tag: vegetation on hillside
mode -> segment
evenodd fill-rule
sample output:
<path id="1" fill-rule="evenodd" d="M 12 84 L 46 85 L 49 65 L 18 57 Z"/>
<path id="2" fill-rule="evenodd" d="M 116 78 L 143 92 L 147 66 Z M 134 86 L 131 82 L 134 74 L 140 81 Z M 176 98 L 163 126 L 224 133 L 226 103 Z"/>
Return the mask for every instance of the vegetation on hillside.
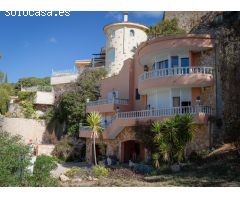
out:
<path id="1" fill-rule="evenodd" d="M 11 135 L 5 132 L 0 132 L 0 187 L 6 186 L 56 186 L 56 181 L 50 176 L 50 171 L 56 168 L 56 164 L 52 158 L 45 156 L 39 156 L 36 161 L 34 167 L 33 174 L 29 171 L 29 167 L 31 166 L 30 162 L 31 156 L 30 147 L 23 142 L 20 136 L 16 135 Z"/>
<path id="2" fill-rule="evenodd" d="M 8 105 L 10 98 L 10 96 L 15 94 L 14 88 L 12 84 L 4 83 L 0 83 L 0 114 L 4 115 L 8 110 Z"/>
<path id="3" fill-rule="evenodd" d="M 175 19 L 169 19 L 162 21 L 158 22 L 156 25 L 150 26 L 148 30 L 146 30 L 146 32 L 148 35 L 149 39 L 155 38 L 161 36 L 165 36 L 172 35 L 181 34 L 185 33 L 185 30 L 181 29 L 178 25 L 177 19 L 173 18 Z"/>
<path id="4" fill-rule="evenodd" d="M 86 123 L 86 115 L 85 111 L 87 99 L 96 100 L 100 95 L 100 90 L 99 88 L 101 79 L 106 76 L 106 71 L 103 69 L 99 69 L 97 70 L 85 70 L 79 77 L 76 82 L 71 84 L 68 88 L 66 92 L 59 96 L 55 103 L 53 110 L 48 114 L 52 117 L 48 119 L 50 123 L 56 120 L 62 123 L 66 123 L 66 133 L 69 135 L 74 135 L 78 134 L 79 127 L 79 123 Z"/>
<path id="5" fill-rule="evenodd" d="M 23 78 L 19 79 L 17 83 L 16 84 L 15 88 L 20 91 L 21 87 L 25 87 L 40 86 L 50 86 L 50 77 L 42 78 L 30 77 L 26 77 L 28 78 Z"/>

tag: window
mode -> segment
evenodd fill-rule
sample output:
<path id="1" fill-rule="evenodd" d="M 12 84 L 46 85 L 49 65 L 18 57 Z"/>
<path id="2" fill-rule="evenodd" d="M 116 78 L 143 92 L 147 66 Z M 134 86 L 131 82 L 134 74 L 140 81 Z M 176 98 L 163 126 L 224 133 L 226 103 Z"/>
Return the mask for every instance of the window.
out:
<path id="1" fill-rule="evenodd" d="M 135 34 L 134 30 L 130 30 L 130 37 L 134 37 L 135 35 Z"/>
<path id="2" fill-rule="evenodd" d="M 113 30 L 110 35 L 110 38 L 114 38 L 115 36 L 115 30 Z"/>
<path id="3" fill-rule="evenodd" d="M 180 107 L 180 97 L 172 97 L 173 99 L 172 98 L 173 106 L 174 107 Z"/>
<path id="4" fill-rule="evenodd" d="M 178 67 L 179 65 L 178 60 L 178 56 L 171 56 L 171 67 Z"/>
<path id="5" fill-rule="evenodd" d="M 189 72 L 189 67 L 188 69 L 189 65 L 189 58 L 181 58 L 181 67 L 187 67 L 185 69 L 181 69 L 183 70 L 182 74 L 188 74 Z"/>
<path id="6" fill-rule="evenodd" d="M 181 67 L 189 67 L 189 58 L 181 58 Z"/>
<path id="7" fill-rule="evenodd" d="M 164 61 L 157 62 L 153 64 L 153 69 L 155 70 L 159 69 L 168 68 L 168 60 L 162 60 Z"/>
<path id="8" fill-rule="evenodd" d="M 107 54 L 107 61 L 110 62 L 114 62 L 115 58 L 115 48 L 110 48 Z"/>
<path id="9" fill-rule="evenodd" d="M 168 68 L 168 60 L 165 60 L 158 62 L 158 67 L 159 69 Z"/>
<path id="10" fill-rule="evenodd" d="M 140 95 L 138 91 L 138 89 L 136 89 L 136 95 L 135 99 L 138 100 L 140 100 Z"/>

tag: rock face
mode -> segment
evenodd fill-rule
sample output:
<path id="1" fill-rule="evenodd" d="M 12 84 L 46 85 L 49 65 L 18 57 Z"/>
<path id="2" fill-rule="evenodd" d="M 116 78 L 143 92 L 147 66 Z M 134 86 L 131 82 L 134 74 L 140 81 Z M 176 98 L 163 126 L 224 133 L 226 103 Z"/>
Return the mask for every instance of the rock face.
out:
<path id="1" fill-rule="evenodd" d="M 216 80 L 216 84 L 215 88 L 216 94 L 216 122 L 217 127 L 215 127 L 214 138 L 216 140 L 222 139 L 223 135 L 228 142 L 237 141 L 240 145 L 240 136 L 239 132 L 240 124 L 240 84 L 239 86 L 240 78 L 240 32 L 239 28 L 240 24 L 240 12 L 209 12 L 204 16 L 203 16 L 200 23 L 191 30 L 191 33 L 201 34 L 202 33 L 207 33 L 212 35 L 215 39 L 215 56 L 216 74 L 215 72 Z M 225 133 L 224 135 L 219 134 L 224 131 Z"/>
<path id="2" fill-rule="evenodd" d="M 65 182 L 70 181 L 70 180 L 66 175 L 62 174 L 59 176 L 60 181 Z"/>
<path id="3" fill-rule="evenodd" d="M 208 12 L 204 11 L 165 11 L 164 18 L 165 19 L 171 19 L 176 18 L 178 22 L 179 27 L 185 30 L 187 33 L 195 26 L 200 22 L 202 16 L 203 16 Z"/>

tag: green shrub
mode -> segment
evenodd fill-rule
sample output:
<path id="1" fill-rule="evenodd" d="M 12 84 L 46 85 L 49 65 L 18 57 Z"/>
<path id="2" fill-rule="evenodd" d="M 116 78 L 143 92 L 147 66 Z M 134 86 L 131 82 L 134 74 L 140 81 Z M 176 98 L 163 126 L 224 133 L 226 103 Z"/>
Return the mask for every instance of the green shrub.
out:
<path id="1" fill-rule="evenodd" d="M 97 165 L 92 168 L 93 175 L 97 177 L 104 176 L 105 177 L 109 175 L 109 169 L 103 166 Z"/>
<path id="2" fill-rule="evenodd" d="M 30 185 L 32 186 L 43 187 L 53 186 L 57 186 L 57 180 L 52 177 L 50 172 L 58 167 L 55 161 L 55 160 L 56 159 L 46 155 L 41 155 L 39 156 L 38 156 L 34 165 L 33 176 L 31 177 L 31 181 Z"/>
<path id="3" fill-rule="evenodd" d="M 33 103 L 29 101 L 23 101 L 22 103 L 21 101 L 22 110 L 23 108 L 23 113 L 25 118 L 35 118 L 35 111 Z"/>
<path id="4" fill-rule="evenodd" d="M 80 139 L 78 142 L 80 143 L 74 143 L 74 145 L 72 141 L 74 139 L 68 136 L 67 136 L 63 138 L 55 145 L 54 151 L 53 149 L 52 155 L 63 161 L 69 162 L 76 161 L 83 161 L 85 157 L 85 147 Z"/>
<path id="5" fill-rule="evenodd" d="M 36 92 L 21 91 L 19 91 L 18 94 L 18 100 L 21 101 L 31 101 L 31 103 L 34 99 L 36 94 Z"/>
<path id="6" fill-rule="evenodd" d="M 4 132 L 0 132 L 0 185 L 1 187 L 5 186 L 22 186 L 23 181 L 25 176 L 28 172 L 27 167 L 28 167 L 30 163 L 29 156 L 29 148 L 26 144 L 25 146 L 22 141 L 20 136 L 13 136 L 9 134 Z"/>
<path id="7" fill-rule="evenodd" d="M 87 176 L 87 172 L 86 171 L 81 169 L 82 168 L 76 167 L 74 167 L 68 170 L 64 173 L 67 177 L 71 178 L 78 177 L 78 176 L 85 177 Z"/>

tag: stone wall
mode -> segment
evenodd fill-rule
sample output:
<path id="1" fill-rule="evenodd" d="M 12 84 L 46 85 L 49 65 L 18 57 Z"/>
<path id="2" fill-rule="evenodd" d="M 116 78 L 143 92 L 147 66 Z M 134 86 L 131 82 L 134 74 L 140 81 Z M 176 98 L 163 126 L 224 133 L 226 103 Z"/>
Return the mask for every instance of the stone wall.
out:
<path id="1" fill-rule="evenodd" d="M 38 120 L 22 118 L 7 118 L 5 117 L 1 123 L 1 127 L 3 131 L 9 132 L 11 134 L 17 134 L 21 136 L 22 136 L 23 139 L 27 144 L 31 139 L 33 143 L 39 144 L 42 142 L 43 136 L 46 130 L 46 124 L 44 120 Z"/>
<path id="2" fill-rule="evenodd" d="M 122 157 L 121 146 L 122 142 L 124 142 L 130 140 L 136 140 L 135 134 L 136 134 L 133 128 L 131 127 L 127 127 L 123 129 L 123 131 L 113 140 L 101 140 L 97 139 L 95 144 L 102 143 L 107 145 L 106 154 L 107 155 L 116 155 L 120 161 Z M 210 144 L 210 140 L 209 129 L 208 125 L 197 125 L 196 132 L 193 139 L 192 143 L 187 146 L 187 154 L 189 154 L 193 151 L 200 151 L 209 149 Z M 91 163 L 92 159 L 92 139 L 87 138 L 86 141 L 86 158 L 89 163 Z M 147 152 L 145 148 L 145 157 L 146 159 Z"/>
<path id="3" fill-rule="evenodd" d="M 204 150 L 208 150 L 210 145 L 210 139 L 209 130 L 208 126 L 204 125 L 197 125 L 196 129 L 196 133 L 194 134 L 193 141 L 188 145 L 186 149 L 186 153 L 189 154 L 193 151 L 199 152 L 200 151 Z"/>

